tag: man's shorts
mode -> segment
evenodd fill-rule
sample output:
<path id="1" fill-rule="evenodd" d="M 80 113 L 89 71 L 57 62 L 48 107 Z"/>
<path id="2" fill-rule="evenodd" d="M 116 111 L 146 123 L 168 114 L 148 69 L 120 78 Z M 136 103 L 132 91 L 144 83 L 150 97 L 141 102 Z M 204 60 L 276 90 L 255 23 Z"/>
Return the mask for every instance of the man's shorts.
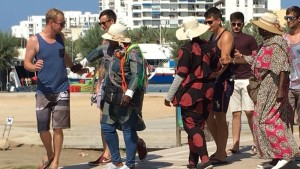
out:
<path id="1" fill-rule="evenodd" d="M 37 128 L 39 133 L 45 132 L 50 130 L 50 122 L 52 117 L 52 126 L 54 129 L 57 128 L 70 128 L 70 98 L 69 91 L 59 93 L 51 94 L 36 93 L 36 108 L 37 124 Z"/>
<path id="2" fill-rule="evenodd" d="M 289 101 L 294 110 L 293 113 L 292 117 L 294 118 L 295 114 L 296 112 L 298 116 L 298 119 L 293 120 L 295 119 L 291 120 L 299 123 L 297 124 L 300 124 L 300 89 L 290 89 L 288 96 L 289 94 Z"/>
<path id="3" fill-rule="evenodd" d="M 213 101 L 213 111 L 216 112 L 222 112 L 226 113 L 227 111 L 231 95 L 232 95 L 234 87 L 234 80 L 232 79 L 228 79 L 222 80 L 218 79 L 215 83 Z"/>
<path id="4" fill-rule="evenodd" d="M 249 79 L 235 79 L 234 82 L 234 90 L 232 95 L 230 98 L 229 106 L 228 111 L 229 112 L 248 111 L 253 111 L 254 109 L 254 104 L 249 95 L 247 91 L 247 86 L 249 83 Z"/>

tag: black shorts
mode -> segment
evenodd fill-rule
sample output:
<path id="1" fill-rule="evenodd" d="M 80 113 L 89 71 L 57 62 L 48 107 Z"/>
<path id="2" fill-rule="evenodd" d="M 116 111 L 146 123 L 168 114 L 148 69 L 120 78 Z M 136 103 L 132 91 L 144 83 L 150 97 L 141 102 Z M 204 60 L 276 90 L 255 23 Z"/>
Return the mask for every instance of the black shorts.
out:
<path id="1" fill-rule="evenodd" d="M 225 80 L 217 80 L 215 83 L 213 99 L 213 111 L 216 112 L 222 112 L 226 113 L 228 109 L 229 101 L 234 89 L 234 80 L 232 79 L 227 79 Z"/>

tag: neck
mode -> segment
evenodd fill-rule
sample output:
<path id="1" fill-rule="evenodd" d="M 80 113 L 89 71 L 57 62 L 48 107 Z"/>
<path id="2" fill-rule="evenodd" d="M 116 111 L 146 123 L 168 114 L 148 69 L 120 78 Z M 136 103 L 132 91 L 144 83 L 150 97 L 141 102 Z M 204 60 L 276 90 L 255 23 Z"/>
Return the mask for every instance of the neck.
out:
<path id="1" fill-rule="evenodd" d="M 300 25 L 298 25 L 298 26 L 294 28 L 290 28 L 289 33 L 291 35 L 300 34 Z"/>
<path id="2" fill-rule="evenodd" d="M 56 33 L 52 30 L 51 29 L 51 28 L 46 26 L 44 30 L 42 32 L 44 36 L 48 38 L 55 39 L 56 37 Z"/>
<path id="3" fill-rule="evenodd" d="M 214 31 L 215 38 L 216 37 L 218 37 L 223 31 L 224 30 L 226 29 L 224 27 L 220 27 Z"/>

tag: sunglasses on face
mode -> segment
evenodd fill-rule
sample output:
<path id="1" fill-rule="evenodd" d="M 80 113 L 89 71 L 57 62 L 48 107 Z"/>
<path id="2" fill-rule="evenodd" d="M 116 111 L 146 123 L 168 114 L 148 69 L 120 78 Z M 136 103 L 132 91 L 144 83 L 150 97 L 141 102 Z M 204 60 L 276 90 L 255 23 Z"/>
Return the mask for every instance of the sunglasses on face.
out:
<path id="1" fill-rule="evenodd" d="M 284 19 L 287 21 L 292 21 L 296 19 L 296 17 L 294 16 L 284 16 Z"/>
<path id="2" fill-rule="evenodd" d="M 100 26 L 105 25 L 106 25 L 107 21 L 108 22 L 112 20 L 108 20 L 103 22 L 98 22 L 98 23 Z"/>
<path id="3" fill-rule="evenodd" d="M 53 21 L 54 23 L 58 24 L 62 27 L 65 27 L 66 22 L 65 21 L 60 23 Z"/>
<path id="4" fill-rule="evenodd" d="M 242 23 L 231 23 L 232 28 L 233 27 L 237 26 L 240 27 L 244 24 Z"/>
<path id="5" fill-rule="evenodd" d="M 213 20 L 209 20 L 211 21 L 204 21 L 204 24 L 208 25 L 206 24 L 210 25 L 215 21 Z"/>

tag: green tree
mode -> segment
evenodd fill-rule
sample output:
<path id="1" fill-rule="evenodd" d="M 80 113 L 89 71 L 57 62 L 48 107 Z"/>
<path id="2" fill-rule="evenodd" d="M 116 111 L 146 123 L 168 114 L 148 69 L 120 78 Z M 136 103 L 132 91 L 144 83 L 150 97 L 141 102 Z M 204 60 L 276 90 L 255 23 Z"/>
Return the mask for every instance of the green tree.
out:
<path id="1" fill-rule="evenodd" d="M 74 42 L 74 53 L 80 52 L 84 58 L 87 54 L 98 46 L 102 44 L 103 38 L 101 37 L 104 33 L 104 31 L 97 25 L 95 25 L 88 30 L 87 31 L 84 36 L 82 36 Z M 90 64 L 93 66 L 99 65 L 98 64 L 98 62 L 94 63 Z"/>
<path id="2" fill-rule="evenodd" d="M 11 64 L 14 58 L 18 56 L 18 52 L 16 46 L 18 46 L 19 42 L 17 38 L 14 37 L 7 33 L 4 33 L 0 31 L 0 70 L 3 70 L 9 67 Z"/>

